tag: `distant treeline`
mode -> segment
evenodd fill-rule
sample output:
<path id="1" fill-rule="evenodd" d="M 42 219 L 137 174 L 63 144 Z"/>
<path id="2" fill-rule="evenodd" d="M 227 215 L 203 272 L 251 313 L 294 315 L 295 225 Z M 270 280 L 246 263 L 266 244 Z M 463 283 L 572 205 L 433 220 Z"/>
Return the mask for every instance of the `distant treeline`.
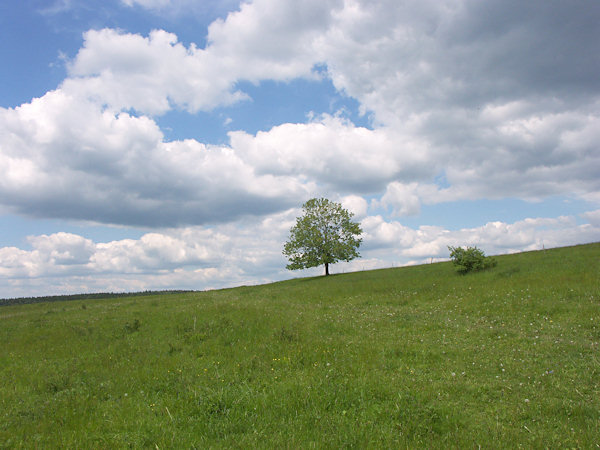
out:
<path id="1" fill-rule="evenodd" d="M 175 294 L 195 292 L 190 290 L 166 290 L 164 291 L 148 291 L 138 292 L 116 293 L 111 292 L 107 293 L 93 293 L 83 294 L 63 295 L 36 297 L 28 297 L 4 299 L 0 299 L 0 306 L 3 306 L 19 304 L 26 304 L 46 302 L 81 300 L 92 299 L 105 299 L 125 297 L 147 296 L 156 295 Z"/>

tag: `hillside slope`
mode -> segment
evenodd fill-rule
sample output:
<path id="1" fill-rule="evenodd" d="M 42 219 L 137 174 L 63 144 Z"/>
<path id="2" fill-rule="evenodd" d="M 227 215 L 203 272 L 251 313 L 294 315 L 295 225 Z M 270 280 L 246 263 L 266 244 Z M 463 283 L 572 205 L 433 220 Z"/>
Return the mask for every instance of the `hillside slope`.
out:
<path id="1" fill-rule="evenodd" d="M 436 448 L 459 447 L 595 447 L 600 441 L 600 244 L 588 245 L 496 257 L 499 266 L 489 271 L 461 276 L 447 263 L 294 280 L 261 286 L 206 292 L 7 306 L 0 309 L 0 447 L 151 447 L 155 448 L 258 447 L 287 447 L 402 446 Z"/>

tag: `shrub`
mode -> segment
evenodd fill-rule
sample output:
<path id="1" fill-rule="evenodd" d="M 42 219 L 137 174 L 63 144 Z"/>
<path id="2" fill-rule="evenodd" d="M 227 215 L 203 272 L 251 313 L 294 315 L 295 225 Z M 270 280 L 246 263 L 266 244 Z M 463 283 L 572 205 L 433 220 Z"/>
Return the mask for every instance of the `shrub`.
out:
<path id="1" fill-rule="evenodd" d="M 124 327 L 125 331 L 128 333 L 133 333 L 138 331 L 140 327 L 141 323 L 137 318 L 131 323 L 127 322 Z"/>
<path id="2" fill-rule="evenodd" d="M 466 249 L 461 247 L 453 247 L 449 246 L 450 253 L 450 257 L 452 260 L 454 265 L 458 267 L 458 271 L 463 274 L 474 271 L 478 271 L 490 268 L 496 266 L 497 262 L 494 258 L 486 257 L 482 250 L 476 247 L 466 247 Z"/>

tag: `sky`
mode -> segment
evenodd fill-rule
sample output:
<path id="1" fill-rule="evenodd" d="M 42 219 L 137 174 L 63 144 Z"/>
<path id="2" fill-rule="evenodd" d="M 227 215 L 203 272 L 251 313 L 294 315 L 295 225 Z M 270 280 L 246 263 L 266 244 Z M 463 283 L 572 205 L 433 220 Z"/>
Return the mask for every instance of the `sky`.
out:
<path id="1" fill-rule="evenodd" d="M 600 241 L 600 2 L 589 0 L 301 0 L 104 0 L 5 0 L 0 11 L 0 298 L 83 293 L 178 289 L 200 290 L 261 283 L 323 273 L 322 268 L 288 272 L 282 248 L 305 200 L 324 196 L 353 212 L 362 229 L 361 259 L 331 266 L 332 273 L 427 263 L 449 259 L 448 246 L 476 246 L 493 255 Z"/>

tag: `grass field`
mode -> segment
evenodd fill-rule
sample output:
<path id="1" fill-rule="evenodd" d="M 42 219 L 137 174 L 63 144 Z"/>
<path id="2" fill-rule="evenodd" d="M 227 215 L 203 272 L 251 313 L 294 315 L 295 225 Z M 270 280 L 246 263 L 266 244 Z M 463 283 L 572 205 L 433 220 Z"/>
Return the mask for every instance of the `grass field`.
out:
<path id="1" fill-rule="evenodd" d="M 427 448 L 598 448 L 600 444 L 600 244 L 586 245 L 497 257 L 496 269 L 461 276 L 447 263 L 294 280 L 262 286 L 157 296 L 16 305 L 0 307 L 0 448 L 205 448 L 209 447 L 258 448 L 422 447 Z"/>

